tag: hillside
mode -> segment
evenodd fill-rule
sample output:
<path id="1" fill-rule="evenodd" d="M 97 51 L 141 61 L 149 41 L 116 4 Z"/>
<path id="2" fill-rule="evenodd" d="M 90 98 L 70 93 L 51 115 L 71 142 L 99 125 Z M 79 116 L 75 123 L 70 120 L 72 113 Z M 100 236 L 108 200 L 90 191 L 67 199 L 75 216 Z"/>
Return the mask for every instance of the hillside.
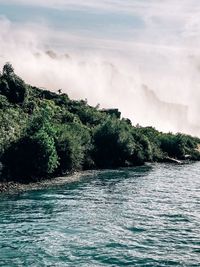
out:
<path id="1" fill-rule="evenodd" d="M 181 160 L 187 159 L 196 160 L 200 160 L 200 153 L 198 149 L 200 141 L 198 138 L 193 137 L 183 134 L 162 133 L 151 127 L 132 126 L 130 119 L 121 118 L 121 112 L 117 109 L 112 109 L 102 110 L 97 107 L 90 107 L 85 100 L 78 101 L 72 100 L 65 94 L 59 90 L 55 93 L 37 88 L 27 84 L 19 77 L 15 73 L 11 64 L 6 63 L 0 75 L 0 176 L 1 181 L 17 181 L 24 182 L 37 181 L 42 179 L 54 177 L 78 170 L 109 168 L 126 167 L 144 164 L 146 162 L 161 162 L 166 161 L 170 158 Z"/>

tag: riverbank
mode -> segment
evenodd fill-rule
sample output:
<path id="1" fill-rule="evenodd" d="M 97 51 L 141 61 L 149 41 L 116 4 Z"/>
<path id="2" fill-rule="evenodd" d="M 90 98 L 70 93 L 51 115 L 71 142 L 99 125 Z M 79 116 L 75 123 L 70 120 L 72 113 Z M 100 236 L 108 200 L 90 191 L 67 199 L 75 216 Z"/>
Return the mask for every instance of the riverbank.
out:
<path id="1" fill-rule="evenodd" d="M 36 182 L 29 183 L 25 184 L 17 182 L 0 182 L 0 193 L 10 193 L 26 191 L 32 190 L 36 190 L 43 189 L 51 187 L 60 186 L 65 184 L 72 183 L 78 181 L 79 181 L 83 178 L 93 173 L 95 171 L 82 171 L 80 172 L 76 172 L 72 174 L 62 177 L 60 177 L 49 179 L 44 180 Z"/>
<path id="2" fill-rule="evenodd" d="M 97 172 L 108 170 L 106 169 L 100 169 L 96 170 L 88 170 L 71 173 L 65 176 L 56 177 L 49 179 L 45 179 L 40 181 L 27 183 L 13 182 L 15 181 L 5 182 L 0 182 L 0 194 L 3 193 L 12 193 L 26 191 L 34 190 L 38 190 L 52 187 L 61 186 L 70 183 L 76 182 L 90 175 L 94 175 L 94 173 L 99 173 Z M 159 164 L 164 165 L 162 164 L 177 165 L 182 165 L 191 164 L 195 161 L 190 161 L 186 160 L 184 161 L 180 161 L 170 158 L 170 160 L 163 161 L 162 163 L 155 163 L 157 162 L 151 163 L 146 163 L 142 166 L 148 166 L 154 164 Z M 114 170 L 128 169 L 130 168 L 126 167 L 124 168 L 118 168 Z M 134 167 L 138 167 L 140 166 L 136 166 Z"/>
<path id="3" fill-rule="evenodd" d="M 3 68 L 0 77 L 0 181 L 10 181 L 14 176 L 16 181 L 26 184 L 30 182 L 54 177 L 77 170 L 100 169 L 112 169 L 124 167 L 140 166 L 148 162 L 169 162 L 181 164 L 183 159 L 200 160 L 200 153 L 199 149 L 200 139 L 186 134 L 180 133 L 175 134 L 160 132 L 152 127 L 143 127 L 139 125 L 133 125 L 130 120 L 121 116 L 121 112 L 117 108 L 105 109 L 98 106 L 93 107 L 88 104 L 86 100 L 71 100 L 67 94 L 55 93 L 35 87 L 25 83 L 21 78 L 16 75 L 11 64 L 7 63 Z M 4 192 L 8 188 L 21 188 L 20 184 L 7 183 L 0 186 Z"/>

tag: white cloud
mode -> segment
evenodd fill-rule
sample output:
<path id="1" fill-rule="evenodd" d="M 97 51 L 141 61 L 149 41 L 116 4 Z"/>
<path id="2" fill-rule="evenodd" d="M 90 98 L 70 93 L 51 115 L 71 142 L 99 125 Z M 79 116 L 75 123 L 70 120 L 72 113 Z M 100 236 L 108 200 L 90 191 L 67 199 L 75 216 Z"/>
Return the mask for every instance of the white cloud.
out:
<path id="1" fill-rule="evenodd" d="M 195 37 L 199 36 L 200 25 L 199 21 L 200 13 L 200 4 L 199 0 L 174 0 L 142 0 L 100 0 L 102 1 L 94 0 L 33 0 L 8 0 L 10 1 L 0 0 L 0 4 L 3 3 L 9 5 L 16 4 L 21 5 L 42 7 L 56 9 L 68 10 L 72 9 L 84 10 L 92 12 L 103 12 L 118 13 L 118 15 L 125 13 L 130 16 L 133 15 L 144 21 L 145 25 L 142 31 L 138 31 L 136 37 L 143 41 L 153 42 L 157 42 L 165 44 L 177 43 L 181 44 L 183 42 L 188 41 L 187 38 Z M 135 37 L 135 34 L 134 30 L 129 34 Z M 128 29 L 124 28 L 125 32 Z"/>

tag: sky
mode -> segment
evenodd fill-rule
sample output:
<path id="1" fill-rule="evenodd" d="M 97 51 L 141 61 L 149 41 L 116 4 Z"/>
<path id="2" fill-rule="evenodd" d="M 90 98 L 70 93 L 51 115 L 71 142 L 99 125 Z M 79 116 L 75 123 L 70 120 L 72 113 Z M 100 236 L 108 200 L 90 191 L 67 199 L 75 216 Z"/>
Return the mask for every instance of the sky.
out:
<path id="1" fill-rule="evenodd" d="M 29 83 L 55 91 L 60 87 L 74 99 L 87 98 L 89 103 L 93 105 L 100 103 L 102 107 L 119 107 L 124 117 L 129 117 L 134 124 L 151 125 L 163 131 L 180 131 L 200 135 L 199 125 L 200 125 L 199 107 L 200 85 L 200 0 L 84 0 L 0 0 L 0 67 L 8 60 L 12 63 L 17 73 Z"/>

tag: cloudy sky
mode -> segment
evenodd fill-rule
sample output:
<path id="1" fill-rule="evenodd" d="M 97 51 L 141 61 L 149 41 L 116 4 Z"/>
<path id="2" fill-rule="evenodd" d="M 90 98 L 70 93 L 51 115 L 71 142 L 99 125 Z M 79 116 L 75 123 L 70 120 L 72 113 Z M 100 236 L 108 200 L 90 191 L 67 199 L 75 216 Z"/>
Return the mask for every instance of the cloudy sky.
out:
<path id="1" fill-rule="evenodd" d="M 190 126 L 200 124 L 199 114 L 200 78 L 200 0 L 69 0 L 0 0 L 0 65 L 7 61 L 11 61 L 15 68 L 17 73 L 30 83 L 53 90 L 61 88 L 75 98 L 88 98 L 89 103 L 93 105 L 101 103 L 103 107 L 117 106 L 121 109 L 124 116 L 131 118 L 134 123 L 138 122 L 143 125 L 152 125 L 162 130 L 183 131 L 190 132 Z M 176 110 L 185 110 L 185 122 L 170 119 L 178 117 L 175 113 L 168 120 L 164 110 L 160 111 L 162 102 L 165 109 L 170 108 L 169 103 L 179 105 Z M 180 124 L 185 124 L 185 128 L 181 128 Z M 172 110 L 176 111 L 175 105 Z"/>
<path id="2" fill-rule="evenodd" d="M 73 37 L 79 37 L 91 39 L 113 40 L 134 42 L 138 42 L 171 46 L 179 45 L 183 46 L 191 45 L 193 39 L 198 38 L 200 25 L 199 18 L 200 8 L 200 4 L 198 0 L 109 0 L 83 0 L 34 0 L 8 0 L 10 1 L 0 0 L 0 9 L 1 19 L 7 19 L 18 27 L 32 24 L 32 26 L 48 27 L 52 32 L 56 31 L 63 35 L 63 38 L 69 35 L 76 35 Z M 67 45 L 64 43 L 59 43 L 59 45 Z M 81 46 L 81 43 L 76 44 Z"/>

